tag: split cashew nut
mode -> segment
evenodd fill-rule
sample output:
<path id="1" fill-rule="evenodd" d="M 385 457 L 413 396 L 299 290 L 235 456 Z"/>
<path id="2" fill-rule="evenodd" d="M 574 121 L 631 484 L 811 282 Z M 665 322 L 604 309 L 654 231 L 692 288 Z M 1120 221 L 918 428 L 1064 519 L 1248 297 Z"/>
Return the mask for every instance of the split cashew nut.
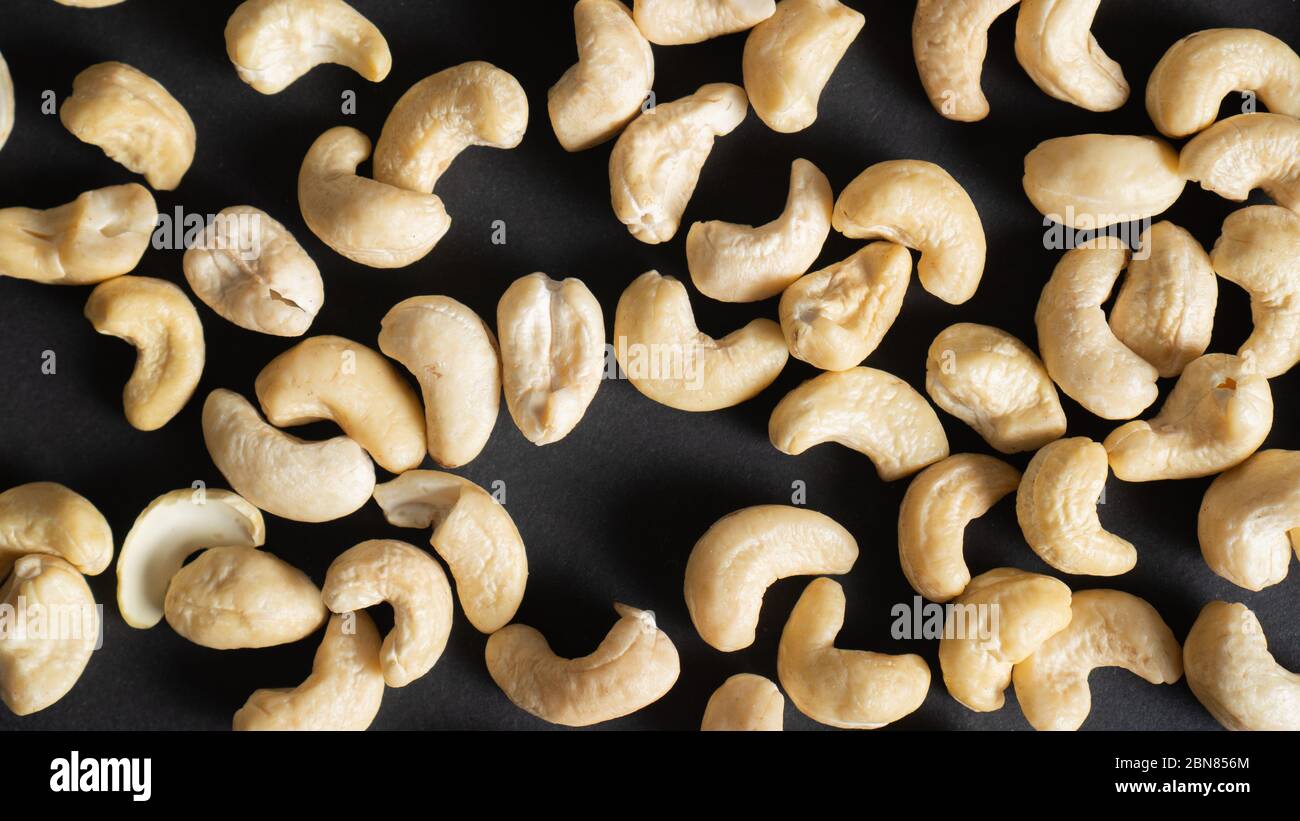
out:
<path id="1" fill-rule="evenodd" d="M 1269 113 L 1239 114 L 1214 124 L 1185 144 L 1180 155 L 1181 174 L 1189 181 L 1199 182 L 1202 188 L 1234 201 L 1245 201 L 1251 190 L 1258 188 L 1279 204 L 1300 214 L 1300 120 L 1285 115 Z"/>
<path id="2" fill-rule="evenodd" d="M 1188 683 L 1193 693 L 1219 723 L 1229 730 L 1300 730 L 1300 674 L 1293 673 L 1280 666 L 1269 651 L 1263 628 L 1254 613 L 1243 604 L 1214 601 L 1206 605 L 1191 628 L 1183 648 L 1183 658 Z"/>
<path id="3" fill-rule="evenodd" d="M 112 559 L 114 546 L 112 533 L 106 518 L 89 500 L 62 485 L 51 482 L 34 482 L 13 487 L 0 494 L 0 579 L 8 574 L 14 562 L 24 555 L 38 554 L 59 556 L 85 575 L 97 575 L 107 568 Z"/>
<path id="4" fill-rule="evenodd" d="M 637 26 L 650 42 L 663 46 L 691 44 L 749 29 L 774 14 L 777 0 L 633 0 L 634 16 Z"/>
<path id="5" fill-rule="evenodd" d="M 768 679 L 757 675 L 745 673 L 731 676 L 709 697 L 701 724 L 701 731 L 779 731 L 783 729 L 784 699 L 776 685 Z"/>
<path id="6" fill-rule="evenodd" d="M 1238 466 L 1216 477 L 1205 493 L 1198 516 L 1198 538 L 1205 561 L 1215 573 L 1244 588 L 1257 591 L 1281 582 L 1287 574 L 1293 550 L 1300 558 L 1300 451 L 1268 450 L 1257 453 Z"/>
<path id="7" fill-rule="evenodd" d="M 1081 230 L 1098 230 L 1112 225 L 1145 219 L 1164 212 L 1179 198 L 1187 182 L 1179 166 L 1179 154 L 1172 146 L 1157 137 L 1101 134 L 1083 134 L 1045 140 L 1025 156 L 1023 187 L 1032 204 L 1050 220 Z"/>

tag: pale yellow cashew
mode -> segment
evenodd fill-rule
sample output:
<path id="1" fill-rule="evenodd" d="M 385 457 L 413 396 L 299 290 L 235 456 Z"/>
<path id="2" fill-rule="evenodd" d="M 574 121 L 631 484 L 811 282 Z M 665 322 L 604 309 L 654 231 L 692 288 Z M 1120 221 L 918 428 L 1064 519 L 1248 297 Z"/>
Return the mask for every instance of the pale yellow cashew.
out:
<path id="1" fill-rule="evenodd" d="M 1253 331 L 1237 353 L 1263 375 L 1270 378 L 1284 374 L 1300 362 L 1300 215 L 1281 207 L 1262 205 L 1241 209 L 1229 215 L 1211 254 L 1211 265 L 1218 275 L 1246 290 L 1250 296 Z"/>
<path id="2" fill-rule="evenodd" d="M 1214 124 L 1185 144 L 1180 155 L 1180 172 L 1190 181 L 1199 182 L 1202 188 L 1234 201 L 1245 201 L 1251 190 L 1258 188 L 1279 204 L 1300 214 L 1300 120 L 1285 115 L 1268 113 L 1252 113 L 1234 116 Z"/>
<path id="3" fill-rule="evenodd" d="M 1217 721 L 1229 730 L 1300 730 L 1300 675 L 1283 668 L 1271 654 L 1261 625 L 1254 613 L 1243 604 L 1214 601 L 1206 605 L 1193 625 L 1183 646 L 1183 659 L 1188 683 L 1195 696 Z"/>
<path id="4" fill-rule="evenodd" d="M 1203 556 L 1212 571 L 1240 586 L 1255 591 L 1281 582 L 1287 575 L 1293 551 L 1300 557 L 1300 451 L 1267 450 L 1258 452 L 1241 464 L 1215 478 L 1205 493 L 1198 516 L 1198 538 Z"/>
<path id="5" fill-rule="evenodd" d="M 13 129 L 15 107 L 12 80 L 7 64 L 0 53 L 0 150 L 3 148 Z"/>
<path id="6" fill-rule="evenodd" d="M 1053 97 L 1091 111 L 1110 111 L 1119 108 L 1127 101 L 1130 90 L 1121 66 L 1106 54 L 1090 31 L 1100 0 L 1022 0 L 1017 17 L 1015 51 L 1021 65 L 1041 90 Z"/>
<path id="7" fill-rule="evenodd" d="M 633 14 L 637 25 L 649 41 L 658 45 L 679 45 L 690 44 L 745 30 L 772 16 L 776 8 L 776 0 L 633 0 Z"/>
<path id="8" fill-rule="evenodd" d="M 118 4 L 126 0 L 55 0 L 55 2 L 65 6 L 80 8 L 101 8 Z"/>
<path id="9" fill-rule="evenodd" d="M 987 32 L 995 19 L 1017 4 L 1018 0 L 918 0 L 912 28 L 912 38 L 914 57 L 923 87 L 935 110 L 947 118 L 967 122 L 982 120 L 989 114 L 989 104 L 979 84 L 988 44 Z"/>
<path id="10" fill-rule="evenodd" d="M 114 546 L 112 533 L 106 519 L 89 500 L 60 484 L 49 482 L 33 482 L 9 488 L 0 494 L 0 579 L 7 575 L 14 562 L 23 555 L 38 554 L 58 556 L 86 575 L 96 575 L 104 571 L 112 559 Z"/>
<path id="11" fill-rule="evenodd" d="M 1072 228 L 1093 230 L 1155 216 L 1165 211 L 1178 199 L 1186 184 L 1179 162 L 1179 154 L 1173 147 L 1157 137 L 1101 134 L 1084 134 L 1045 140 L 1025 156 L 1023 187 L 1032 204 L 1047 218 Z"/>
<path id="12" fill-rule="evenodd" d="M 754 674 L 738 674 L 730 677 L 711 695 L 706 707 L 701 725 L 701 731 L 779 731 L 783 729 L 784 699 L 776 685 L 768 679 Z"/>

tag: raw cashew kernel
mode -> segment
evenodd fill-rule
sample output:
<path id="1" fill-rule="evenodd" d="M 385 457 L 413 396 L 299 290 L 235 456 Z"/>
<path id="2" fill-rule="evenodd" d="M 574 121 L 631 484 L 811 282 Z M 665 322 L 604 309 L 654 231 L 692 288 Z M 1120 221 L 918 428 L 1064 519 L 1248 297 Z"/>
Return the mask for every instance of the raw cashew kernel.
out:
<path id="1" fill-rule="evenodd" d="M 1090 31 L 1101 0 L 1021 0 L 1016 24 L 1015 51 L 1020 64 L 1038 87 L 1050 96 L 1088 110 L 1101 112 L 1115 110 L 1127 101 L 1130 90 L 1121 66 L 1106 54 Z"/>
<path id="2" fill-rule="evenodd" d="M 752 645 L 764 594 L 770 585 L 780 579 L 798 575 L 842 574 L 850 571 L 858 556 L 858 544 L 851 534 L 831 518 L 812 510 L 784 505 L 760 505 L 731 512 L 714 523 L 696 543 L 686 565 L 684 591 L 688 611 L 701 637 L 713 648 L 729 653 Z"/>
<path id="3" fill-rule="evenodd" d="M 1219 723 L 1229 730 L 1300 730 L 1300 675 L 1283 668 L 1270 653 L 1263 629 L 1256 615 L 1243 604 L 1212 601 L 1204 607 L 1190 631 L 1183 647 L 1183 658 L 1188 684 L 1196 697 Z"/>
<path id="4" fill-rule="evenodd" d="M 1256 591 L 1281 582 L 1287 575 L 1293 550 L 1300 558 L 1300 451 L 1268 450 L 1256 453 L 1240 465 L 1216 477 L 1205 493 L 1198 516 L 1198 538 L 1205 561 L 1215 573 L 1244 588 Z"/>
<path id="5" fill-rule="evenodd" d="M 1206 189 L 1234 202 L 1246 200 L 1251 190 L 1258 188 L 1280 205 L 1300 214 L 1300 119 L 1268 112 L 1237 115 L 1214 124 L 1185 144 L 1180 155 L 1181 174 Z"/>
<path id="6" fill-rule="evenodd" d="M 485 656 L 489 674 L 510 701 L 528 713 L 551 723 L 577 727 L 587 726 L 629 715 L 656 701 L 670 690 L 680 673 L 680 658 L 670 638 L 656 626 L 654 614 L 615 602 L 614 608 L 620 618 L 591 655 L 570 660 L 555 655 L 542 633 L 531 627 L 516 623 L 495 632 L 487 641 Z"/>
<path id="7" fill-rule="evenodd" d="M 824 577 L 811 581 L 798 600 L 782 632 L 778 655 L 778 677 L 797 708 L 815 721 L 836 727 L 852 729 L 875 729 L 898 720 L 918 709 L 927 695 L 931 678 L 929 666 L 916 654 L 895 655 L 835 648 L 834 642 L 844 623 L 846 601 L 841 584 Z"/>
<path id="8" fill-rule="evenodd" d="M 647 39 L 657 45 L 682 45 L 695 43 L 749 29 L 774 14 L 777 0 L 633 0 L 635 22 Z"/>
<path id="9" fill-rule="evenodd" d="M 12 131 L 14 123 L 14 113 L 15 109 L 13 88 L 11 76 L 6 62 L 0 53 L 0 149 L 3 148 Z"/>
<path id="10" fill-rule="evenodd" d="M 1241 209 L 1229 215 L 1211 254 L 1211 264 L 1216 274 L 1248 291 L 1254 329 L 1237 353 L 1250 359 L 1255 369 L 1266 377 L 1273 378 L 1284 374 L 1300 362 L 1300 215 L 1281 207 L 1262 205 Z"/>
<path id="11" fill-rule="evenodd" d="M 1101 134 L 1083 134 L 1045 140 L 1025 156 L 1023 187 L 1032 204 L 1049 219 L 1075 229 L 1092 230 L 1153 217 L 1167 210 L 1180 196 L 1186 181 L 1180 168 L 1178 151 L 1157 137 Z"/>
<path id="12" fill-rule="evenodd" d="M 918 0 L 912 27 L 912 38 L 914 57 L 923 87 L 935 110 L 948 119 L 969 122 L 982 120 L 989 114 L 989 104 L 981 88 L 981 75 L 988 44 L 987 31 L 997 17 L 1013 7 L 1020 0 Z"/>
<path id="13" fill-rule="evenodd" d="M 0 494 L 0 579 L 8 574 L 13 563 L 23 555 L 41 554 L 58 556 L 86 575 L 98 575 L 111 563 L 114 548 L 112 532 L 106 519 L 89 500 L 62 485 L 51 482 L 33 482 L 13 487 Z"/>
<path id="14" fill-rule="evenodd" d="M 59 4 L 71 7 L 82 8 L 100 8 L 115 5 L 125 1 L 126 0 L 54 0 Z"/>
<path id="15" fill-rule="evenodd" d="M 779 731 L 783 729 L 784 698 L 775 684 L 768 679 L 757 675 L 745 673 L 731 676 L 709 697 L 701 724 L 701 731 Z"/>

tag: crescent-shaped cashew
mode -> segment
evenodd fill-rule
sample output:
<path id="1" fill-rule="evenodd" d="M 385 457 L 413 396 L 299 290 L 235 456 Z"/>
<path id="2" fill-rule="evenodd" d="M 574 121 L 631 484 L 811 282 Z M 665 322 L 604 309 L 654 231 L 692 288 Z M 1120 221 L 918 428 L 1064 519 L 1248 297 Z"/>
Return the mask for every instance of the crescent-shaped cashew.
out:
<path id="1" fill-rule="evenodd" d="M 2 54 L 0 54 L 0 150 L 3 148 L 13 129 L 15 108 L 13 87 L 11 75 Z"/>
<path id="2" fill-rule="evenodd" d="M 776 296 L 808 270 L 816 260 L 830 231 L 834 193 L 826 176 L 808 160 L 797 159 L 792 163 L 789 190 L 784 210 L 778 218 L 760 227 L 715 221 L 694 223 L 687 234 L 686 251 L 689 271 L 693 282 L 704 295 L 723 302 L 754 302 Z"/>
<path id="3" fill-rule="evenodd" d="M 416 83 L 395 104 L 384 124 L 374 155 L 374 178 L 381 183 L 425 194 L 432 192 L 439 178 L 462 151 L 472 146 L 512 149 L 522 141 L 528 122 L 528 102 L 522 87 L 512 75 L 486 62 L 470 61 L 433 74 Z"/>
<path id="4" fill-rule="evenodd" d="M 262 94 L 277 94 L 318 65 L 329 63 L 347 66 L 371 82 L 380 82 L 390 73 L 392 58 L 387 42 L 377 27 L 343 0 L 246 0 L 231 15 L 224 30 L 227 54 L 242 80 Z"/>
<path id="5" fill-rule="evenodd" d="M 256 377 L 255 391 L 268 423 L 283 428 L 324 420 L 334 421 L 348 437 L 365 449 L 377 463 L 392 473 L 399 473 L 419 466 L 425 456 L 426 445 L 423 408 L 414 390 L 389 361 L 369 347 L 339 336 L 314 336 L 299 343 L 270 361 Z"/>
<path id="6" fill-rule="evenodd" d="M 848 237 L 866 239 L 885 239 L 920 251 L 917 274 L 926 291 L 951 304 L 963 304 L 975 294 L 983 274 L 986 252 L 986 240 L 979 214 L 969 196 L 959 183 L 942 168 L 932 163 L 914 160 L 894 160 L 879 163 L 866 169 L 842 191 L 834 206 L 833 227 Z"/>
<path id="7" fill-rule="evenodd" d="M 726 82 L 703 85 L 692 95 L 648 109 L 629 124 L 616 142 L 609 161 L 611 200 L 615 215 L 638 240 L 650 244 L 666 242 L 676 234 L 683 213 L 695 189 L 700 173 L 717 137 L 730 133 L 744 120 L 748 107 L 747 96 L 741 87 Z"/>
<path id="8" fill-rule="evenodd" d="M 1252 367 L 1247 359 L 1224 354 L 1209 354 L 1189 363 L 1157 415 L 1149 421 L 1132 421 L 1114 430 L 1103 443 L 1109 454 L 1111 468 L 1119 479 L 1130 482 L 1193 478 L 1217 474 L 1245 461 L 1265 440 L 1273 424 L 1274 406 L 1269 381 Z"/>
<path id="9" fill-rule="evenodd" d="M 85 305 L 84 314 L 98 333 L 124 339 L 137 349 L 136 364 L 123 392 L 126 419 L 134 427 L 143 431 L 157 430 L 167 424 L 189 401 L 202 375 L 206 358 L 203 328 L 197 312 L 182 289 L 164 280 L 134 276 L 122 276 L 96 285 Z"/>
<path id="10" fill-rule="evenodd" d="M 143 175 L 156 190 L 174 190 L 192 164 L 196 148 L 195 127 L 185 108 L 158 82 L 131 66 L 118 62 L 105 62 L 88 67 L 73 79 L 73 92 L 60 107 L 59 116 L 64 126 L 81 141 L 100 147 L 107 156 L 132 171 Z"/>
<path id="11" fill-rule="evenodd" d="M 1122 591 L 1096 589 L 1074 593 L 1070 602 L 1071 618 L 1067 627 L 1044 642 L 1034 653 L 1014 667 L 1013 678 L 1017 700 L 1029 723 L 1037 730 L 1078 730 L 1092 709 L 1088 675 L 1098 667 L 1121 667 L 1153 684 L 1173 684 L 1183 676 L 1182 647 L 1158 612 L 1147 601 Z"/>
<path id="12" fill-rule="evenodd" d="M 323 133 L 313 144 L 305 157 L 299 173 L 298 190 L 300 209 L 305 222 L 317 237 L 339 254 L 361 264 L 378 268 L 404 267 L 426 256 L 449 229 L 451 222 L 440 199 L 435 195 L 406 190 L 356 175 L 356 168 L 370 155 L 371 143 L 364 134 L 350 127 L 335 127 Z"/>
<path id="13" fill-rule="evenodd" d="M 1300 451 L 1268 450 L 1258 452 L 1241 464 L 1216 477 L 1205 493 L 1198 516 L 1198 538 L 1205 561 L 1215 573 L 1244 588 L 1254 591 L 1279 583 L 1287 576 L 1293 550 L 1300 558 Z"/>
<path id="14" fill-rule="evenodd" d="M 856 367 L 874 351 L 892 326 L 900 311 L 910 278 L 912 263 L 910 253 L 903 246 L 890 242 L 873 242 L 846 259 L 799 279 L 788 287 L 780 300 L 779 309 L 782 331 L 792 356 L 823 370 L 837 371 Z"/>
<path id="15" fill-rule="evenodd" d="M 97 575 L 107 568 L 112 559 L 114 546 L 112 533 L 106 518 L 88 499 L 60 484 L 49 482 L 33 482 L 9 488 L 0 494 L 0 579 L 8 574 L 14 562 L 25 554 L 57 555 L 85 575 Z"/>
<path id="16" fill-rule="evenodd" d="M 636 24 L 650 42 L 663 46 L 692 44 L 748 29 L 773 15 L 776 9 L 776 0 L 633 0 L 633 13 Z"/>
<path id="17" fill-rule="evenodd" d="M 773 582 L 790 576 L 849 573 L 858 556 L 858 544 L 850 533 L 829 517 L 812 510 L 784 505 L 761 505 L 734 511 L 715 522 L 696 543 L 686 565 L 684 591 L 688 611 L 701 637 L 712 647 L 727 653 L 752 645 L 764 594 Z"/>
<path id="18" fill-rule="evenodd" d="M 914 57 L 923 87 L 935 110 L 948 119 L 967 122 L 982 120 L 989 114 L 989 104 L 981 88 L 981 75 L 988 44 L 987 31 L 996 18 L 1017 4 L 1018 0 L 918 0 L 912 27 L 912 38 Z"/>
<path id="19" fill-rule="evenodd" d="M 511 702 L 528 713 L 550 723 L 576 727 L 587 726 L 629 715 L 658 700 L 672 688 L 680 672 L 680 658 L 670 638 L 656 626 L 654 613 L 615 603 L 614 608 L 620 618 L 591 655 L 570 660 L 555 655 L 544 636 L 536 629 L 515 623 L 495 632 L 487 641 L 485 654 L 489 675 Z"/>
<path id="20" fill-rule="evenodd" d="M 522 538 L 507 510 L 478 485 L 454 474 L 414 469 L 376 487 L 374 497 L 391 525 L 409 528 L 433 528 L 429 543 L 449 566 L 461 606 L 472 625 L 481 632 L 491 634 L 513 619 L 524 595 L 528 573 L 528 562 Z"/>
<path id="21" fill-rule="evenodd" d="M 166 595 L 170 582 L 189 556 L 197 551 L 218 546 L 260 547 L 265 542 L 265 527 L 261 511 L 237 494 L 226 490 L 186 488 L 169 492 L 157 497 L 139 514 L 123 542 L 116 564 L 118 607 L 124 621 L 133 628 L 150 629 L 163 620 Z"/>
<path id="22" fill-rule="evenodd" d="M 234 715 L 232 729 L 236 731 L 363 731 L 371 725 L 381 706 L 385 685 L 380 659 L 380 638 L 373 621 L 363 610 L 355 613 L 331 615 L 325 635 L 314 657 L 311 674 L 301 685 L 291 689 L 258 689 Z"/>
<path id="23" fill-rule="evenodd" d="M 1216 274 L 1248 291 L 1254 328 L 1250 336 L 1238 351 L 1239 355 L 1250 360 L 1256 370 L 1270 379 L 1284 374 L 1300 362 L 1300 215 L 1282 207 L 1262 205 L 1238 210 L 1229 215 L 1211 254 L 1211 264 Z"/>
<path id="24" fill-rule="evenodd" d="M 1195 696 L 1217 721 L 1229 730 L 1300 730 L 1300 675 L 1283 668 L 1270 653 L 1263 629 L 1256 615 L 1243 604 L 1212 601 L 1204 607 L 1190 631 L 1183 647 L 1183 659 L 1188 683 Z"/>
<path id="25" fill-rule="evenodd" d="M 498 417 L 501 389 L 499 348 L 491 330 L 470 308 L 447 296 L 417 296 L 401 301 L 384 315 L 378 341 L 381 352 L 405 366 L 416 378 L 422 390 L 426 419 L 426 438 L 430 456 L 443 467 L 457 467 L 472 461 L 486 445 Z"/>
<path id="26" fill-rule="evenodd" d="M 1258 188 L 1279 204 L 1300 214 L 1300 120 L 1285 115 L 1268 113 L 1239 114 L 1214 124 L 1185 144 L 1180 155 L 1181 173 L 1189 180 L 1229 200 L 1245 201 L 1253 189 Z"/>
<path id="27" fill-rule="evenodd" d="M 769 437 L 775 447 L 783 453 L 797 455 L 814 446 L 828 442 L 840 444 L 867 456 L 875 466 L 881 480 L 890 481 L 910 475 L 950 455 L 947 437 L 935 411 L 923 397 L 904 381 L 886 372 L 866 367 L 858 367 L 844 371 L 825 373 L 803 383 L 788 393 L 775 407 L 769 421 Z"/>
<path id="28" fill-rule="evenodd" d="M 568 69 L 548 92 L 548 114 L 557 139 L 567 152 L 582 151 L 610 140 L 637 115 L 650 95 L 654 79 L 654 57 L 649 43 L 638 29 L 625 5 L 619 0 L 578 0 L 573 11 L 579 61 Z"/>
<path id="29" fill-rule="evenodd" d="M 1238 90 L 1253 91 L 1271 112 L 1300 118 L 1300 56 L 1284 42 L 1262 31 L 1253 29 L 1221 28 L 1196 32 L 1177 41 L 1160 59 L 1147 82 L 1146 107 L 1154 125 L 1166 136 L 1177 138 L 1194 134 L 1212 125 L 1217 118 L 1224 97 Z"/>
<path id="30" fill-rule="evenodd" d="M 203 437 L 213 462 L 235 491 L 263 510 L 286 519 L 305 522 L 322 522 L 344 517 L 363 506 L 374 490 L 374 464 L 359 444 L 344 436 L 313 443 L 285 433 L 265 422 L 251 404 L 240 394 L 217 388 L 206 399 L 202 415 Z"/>
<path id="31" fill-rule="evenodd" d="M 1164 212 L 1179 198 L 1187 182 L 1179 166 L 1179 154 L 1172 146 L 1156 137 L 1102 134 L 1083 134 L 1045 140 L 1025 156 L 1023 187 L 1032 204 L 1050 220 L 1081 230 L 1097 230 L 1116 224 L 1146 219 Z"/>
<path id="32" fill-rule="evenodd" d="M 452 592 L 441 566 L 426 553 L 406 543 L 393 540 L 368 540 L 355 545 L 336 558 L 327 570 L 322 596 L 325 605 L 335 613 L 346 613 L 387 602 L 394 611 L 394 627 L 384 640 L 380 653 L 384 680 L 389 687 L 403 687 L 426 674 L 435 665 L 445 648 L 451 630 L 453 605 Z"/>
<path id="33" fill-rule="evenodd" d="M 834 642 L 844 623 L 846 601 L 841 584 L 824 577 L 811 581 L 798 600 L 782 632 L 778 653 L 778 673 L 781 683 L 800 712 L 821 723 L 846 729 L 875 729 L 898 720 L 918 709 L 927 695 L 931 678 L 929 666 L 916 654 L 896 655 L 835 648 Z"/>
<path id="34" fill-rule="evenodd" d="M 701 725 L 701 731 L 779 731 L 783 730 L 784 698 L 775 684 L 765 677 L 746 673 L 731 676 L 711 695 L 705 709 Z"/>
<path id="35" fill-rule="evenodd" d="M 898 548 L 902 571 L 914 590 L 930 601 L 943 603 L 961 594 L 972 579 L 964 558 L 964 531 L 970 521 L 983 515 L 999 501 L 1018 487 L 1022 475 L 1014 467 L 996 458 L 981 454 L 955 454 L 925 469 L 911 482 L 900 505 L 898 524 Z"/>
<path id="36" fill-rule="evenodd" d="M 1115 110 L 1127 101 L 1130 89 L 1121 66 L 1106 54 L 1090 31 L 1101 0 L 1021 0 L 1016 24 L 1015 51 L 1020 64 L 1038 87 L 1050 96 L 1088 110 L 1101 112 Z"/>
<path id="37" fill-rule="evenodd" d="M 1137 564 L 1137 552 L 1133 544 L 1103 529 L 1096 510 L 1109 473 L 1106 448 L 1084 436 L 1054 441 L 1040 450 L 1031 459 L 1020 482 L 1016 499 L 1016 515 L 1026 540 L 1036 554 L 1055 569 L 1073 575 L 1115 576 L 1128 572 Z"/>
<path id="38" fill-rule="evenodd" d="M 133 183 L 84 192 L 71 203 L 45 210 L 15 207 L 0 210 L 0 275 L 51 284 L 70 285 L 94 284 L 128 273 L 136 267 L 148 247 L 157 222 L 156 204 L 148 189 Z"/>
<path id="39" fill-rule="evenodd" d="M 618 300 L 614 326 L 615 358 L 635 388 L 650 399 L 678 410 L 701 412 L 731 407 L 755 396 L 775 380 L 788 361 L 788 352 L 778 324 L 762 317 L 717 340 L 701 332 L 696 325 L 685 286 L 679 281 L 650 270 L 632 282 Z"/>

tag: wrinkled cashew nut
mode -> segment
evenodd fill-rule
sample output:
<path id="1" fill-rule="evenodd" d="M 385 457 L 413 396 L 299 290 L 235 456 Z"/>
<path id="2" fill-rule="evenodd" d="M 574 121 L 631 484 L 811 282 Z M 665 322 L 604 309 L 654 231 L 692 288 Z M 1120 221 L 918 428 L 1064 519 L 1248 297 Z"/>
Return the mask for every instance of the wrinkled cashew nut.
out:
<path id="1" fill-rule="evenodd" d="M 1239 350 L 1237 354 L 1251 360 L 1256 370 L 1270 379 L 1284 374 L 1300 362 L 1300 215 L 1278 206 L 1253 206 L 1231 213 L 1224 222 L 1221 233 L 1211 254 L 1211 264 L 1216 274 L 1248 291 L 1254 330 Z"/>
<path id="2" fill-rule="evenodd" d="M 1238 466 L 1216 477 L 1205 493 L 1198 515 L 1198 538 L 1205 561 L 1215 573 L 1244 588 L 1257 591 L 1281 582 L 1287 575 L 1293 550 L 1300 559 L 1300 451 L 1276 450 L 1258 452 Z"/>
<path id="3" fill-rule="evenodd" d="M 776 9 L 776 0 L 633 0 L 635 23 L 648 40 L 657 45 L 687 45 L 749 29 L 773 15 Z"/>
<path id="4" fill-rule="evenodd" d="M 1300 675 L 1283 668 L 1270 653 L 1263 629 L 1256 615 L 1243 604 L 1214 601 L 1206 605 L 1191 628 L 1183 648 L 1183 659 L 1188 684 L 1196 697 L 1217 721 L 1229 730 L 1300 730 Z"/>
<path id="5" fill-rule="evenodd" d="M 779 731 L 783 729 L 784 698 L 775 684 L 768 679 L 757 675 L 745 673 L 731 676 L 709 697 L 701 724 L 701 731 Z"/>
<path id="6" fill-rule="evenodd" d="M 1127 101 L 1130 89 L 1121 66 L 1106 54 L 1090 31 L 1100 0 L 1021 0 L 1016 24 L 1015 51 L 1020 64 L 1038 87 L 1050 96 L 1091 111 L 1103 112 L 1118 109 Z"/>
<path id="7" fill-rule="evenodd" d="M 982 120 L 989 114 L 989 104 L 981 88 L 981 75 L 988 45 L 987 31 L 997 17 L 1013 7 L 1020 0 L 919 0 L 913 20 L 912 39 L 914 58 L 923 87 L 935 110 L 947 118 L 967 122 Z"/>
<path id="8" fill-rule="evenodd" d="M 1025 156 L 1022 185 L 1032 204 L 1046 217 L 1071 228 L 1086 230 L 1097 230 L 1116 224 L 1142 220 L 1160 214 L 1172 206 L 1184 189 L 1186 180 L 1179 166 L 1179 154 L 1172 146 L 1156 137 L 1101 134 L 1084 134 L 1045 140 Z"/>
<path id="9" fill-rule="evenodd" d="M 0 53 L 0 150 L 4 147 L 13 129 L 15 107 L 12 80 L 7 64 Z"/>
<path id="10" fill-rule="evenodd" d="M 85 575 L 96 575 L 104 571 L 112 560 L 114 545 L 110 526 L 100 511 L 87 499 L 62 485 L 50 482 L 34 482 L 12 487 L 0 494 L 0 580 L 8 574 L 13 563 L 23 555 L 38 554 L 59 556 Z"/>
<path id="11" fill-rule="evenodd" d="M 1280 205 L 1300 214 L 1300 120 L 1285 115 L 1268 113 L 1239 114 L 1214 124 L 1185 144 L 1180 155 L 1180 170 L 1187 180 L 1199 183 L 1202 188 L 1234 201 L 1245 201 L 1251 190 L 1258 188 Z"/>

